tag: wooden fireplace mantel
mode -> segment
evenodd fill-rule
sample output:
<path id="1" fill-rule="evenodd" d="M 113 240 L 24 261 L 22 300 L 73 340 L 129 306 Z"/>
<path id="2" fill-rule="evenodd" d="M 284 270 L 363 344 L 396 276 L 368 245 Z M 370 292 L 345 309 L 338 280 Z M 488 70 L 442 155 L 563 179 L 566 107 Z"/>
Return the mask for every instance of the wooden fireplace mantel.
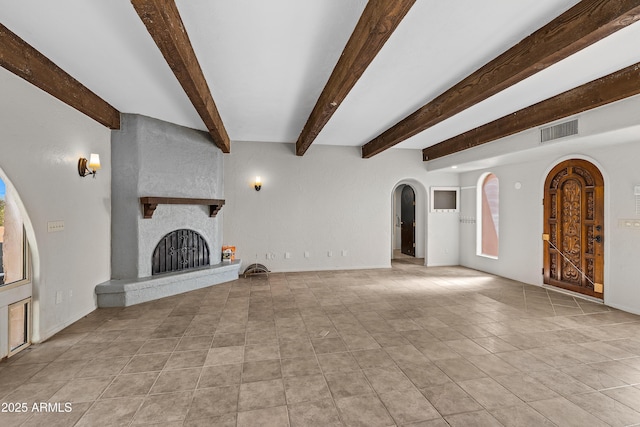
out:
<path id="1" fill-rule="evenodd" d="M 204 205 L 209 206 L 209 217 L 215 217 L 225 203 L 225 200 L 219 199 L 180 198 L 176 197 L 140 197 L 140 202 L 143 207 L 143 216 L 145 219 L 152 218 L 154 212 L 158 204 L 175 204 L 198 205 Z"/>

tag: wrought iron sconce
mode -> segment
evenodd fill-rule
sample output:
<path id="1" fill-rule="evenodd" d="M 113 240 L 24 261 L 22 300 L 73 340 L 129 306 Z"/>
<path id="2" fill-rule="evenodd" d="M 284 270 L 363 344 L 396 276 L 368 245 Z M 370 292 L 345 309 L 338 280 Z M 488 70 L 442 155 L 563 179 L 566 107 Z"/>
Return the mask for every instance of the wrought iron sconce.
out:
<path id="1" fill-rule="evenodd" d="M 256 176 L 254 184 L 254 187 L 256 191 L 260 191 L 261 187 L 262 187 L 261 178 L 260 176 Z"/>
<path id="2" fill-rule="evenodd" d="M 78 165 L 78 172 L 81 177 L 86 177 L 91 175 L 95 178 L 97 172 L 101 167 L 99 156 L 98 154 L 91 153 L 89 161 L 84 157 L 79 158 Z"/>

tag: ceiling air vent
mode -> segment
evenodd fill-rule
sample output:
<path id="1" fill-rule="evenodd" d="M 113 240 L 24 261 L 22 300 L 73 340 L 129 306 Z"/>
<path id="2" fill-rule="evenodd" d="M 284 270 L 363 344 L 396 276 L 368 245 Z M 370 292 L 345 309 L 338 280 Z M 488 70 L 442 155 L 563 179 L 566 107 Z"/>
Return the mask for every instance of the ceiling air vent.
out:
<path id="1" fill-rule="evenodd" d="M 578 134 L 578 120 L 577 119 L 569 121 L 546 127 L 540 129 L 541 143 L 544 143 L 569 136 Z"/>

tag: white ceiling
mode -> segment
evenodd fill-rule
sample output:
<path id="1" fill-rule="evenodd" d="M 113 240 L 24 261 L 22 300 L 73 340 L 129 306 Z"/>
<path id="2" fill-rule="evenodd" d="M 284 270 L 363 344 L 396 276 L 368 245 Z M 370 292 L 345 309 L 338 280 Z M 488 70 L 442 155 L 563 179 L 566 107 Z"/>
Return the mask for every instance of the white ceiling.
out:
<path id="1" fill-rule="evenodd" d="M 176 0 L 178 8 L 230 138 L 234 141 L 295 142 L 366 4 L 366 0 Z M 418 0 L 313 144 L 361 146 L 579 1 L 575 0 Z M 120 111 L 145 115 L 193 128 L 207 130 L 128 0 L 0 0 L 0 22 Z M 559 93 L 640 61 L 640 23 L 636 23 L 493 97 L 395 146 L 399 148 L 424 148 Z"/>

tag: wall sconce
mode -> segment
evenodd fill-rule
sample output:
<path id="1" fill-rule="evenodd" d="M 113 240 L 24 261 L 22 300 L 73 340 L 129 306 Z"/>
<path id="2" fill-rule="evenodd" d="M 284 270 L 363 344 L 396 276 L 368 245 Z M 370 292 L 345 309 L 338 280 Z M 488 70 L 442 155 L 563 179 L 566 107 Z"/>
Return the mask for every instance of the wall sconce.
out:
<path id="1" fill-rule="evenodd" d="M 97 172 L 101 167 L 99 156 L 98 154 L 91 153 L 89 160 L 81 157 L 78 162 L 78 172 L 81 177 L 85 177 L 91 174 L 95 178 Z"/>
<path id="2" fill-rule="evenodd" d="M 256 176 L 254 184 L 254 187 L 256 191 L 260 191 L 261 187 L 262 187 L 261 178 L 260 176 Z"/>

